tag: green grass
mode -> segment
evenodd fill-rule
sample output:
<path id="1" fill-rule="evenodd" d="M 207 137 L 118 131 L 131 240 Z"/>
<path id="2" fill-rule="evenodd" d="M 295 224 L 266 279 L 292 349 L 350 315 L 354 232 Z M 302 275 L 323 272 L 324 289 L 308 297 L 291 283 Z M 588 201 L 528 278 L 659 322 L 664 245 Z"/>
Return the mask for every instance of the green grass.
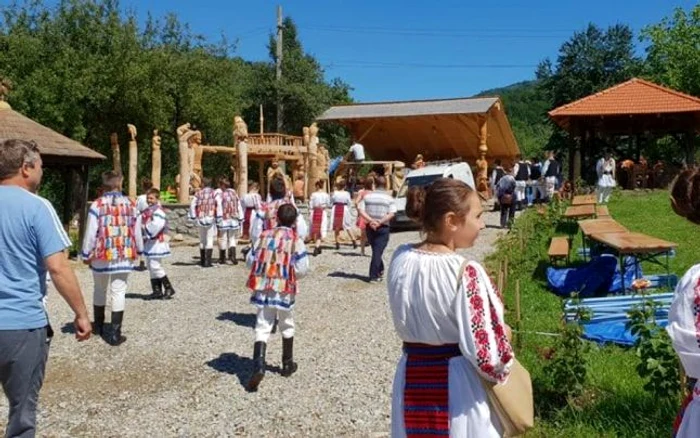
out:
<path id="1" fill-rule="evenodd" d="M 564 234 L 561 229 L 555 230 L 549 215 L 541 216 L 531 209 L 517 220 L 513 231 L 499 241 L 497 250 L 487 261 L 487 266 L 495 273 L 501 260 L 509 259 L 509 279 L 505 294 L 508 322 L 514 325 L 515 293 L 516 280 L 520 282 L 522 323 L 521 346 L 517 356 L 532 375 L 535 394 L 537 426 L 527 437 L 658 437 L 669 436 L 678 405 L 676 400 L 666 402 L 655 398 L 643 389 L 644 382 L 635 371 L 638 360 L 633 350 L 611 346 L 601 347 L 590 343 L 587 355 L 587 376 L 586 390 L 582 396 L 567 400 L 552 396 L 544 390 L 547 379 L 543 369 L 547 362 L 544 349 L 553 345 L 556 338 L 532 332 L 556 333 L 561 324 L 561 300 L 547 290 L 545 272 L 548 265 L 547 250 L 550 236 Z M 677 254 L 671 261 L 671 271 L 680 277 L 689 267 L 700 261 L 700 229 L 674 214 L 670 208 L 667 191 L 649 192 L 616 192 L 609 206 L 612 217 L 632 231 L 644 233 L 678 243 Z M 661 271 L 658 266 L 646 263 L 642 265 L 645 273 Z M 580 246 L 580 237 L 576 236 L 575 246 Z M 572 261 L 576 261 L 573 248 Z"/>

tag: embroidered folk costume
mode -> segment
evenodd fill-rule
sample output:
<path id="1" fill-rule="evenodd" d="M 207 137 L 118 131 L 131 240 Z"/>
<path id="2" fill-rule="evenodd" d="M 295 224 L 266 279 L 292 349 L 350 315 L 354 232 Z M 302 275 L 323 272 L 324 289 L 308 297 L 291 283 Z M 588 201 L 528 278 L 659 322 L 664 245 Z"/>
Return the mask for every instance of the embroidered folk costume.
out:
<path id="1" fill-rule="evenodd" d="M 215 192 L 211 187 L 204 187 L 196 193 L 191 203 L 189 214 L 190 219 L 194 220 L 199 229 L 200 241 L 200 266 L 205 267 L 212 267 L 211 263 L 214 243 L 214 239 L 216 235 L 217 206 Z"/>
<path id="2" fill-rule="evenodd" d="M 328 217 L 327 208 L 329 208 L 331 204 L 330 196 L 324 190 L 319 190 L 311 194 L 309 201 L 310 218 L 311 228 L 310 234 L 311 240 L 315 241 L 325 239 L 328 228 Z"/>
<path id="3" fill-rule="evenodd" d="M 350 193 L 344 190 L 335 190 L 331 196 L 332 210 L 331 214 L 332 220 L 332 228 L 334 231 L 351 230 L 353 226 L 352 214 L 350 208 L 352 200 Z"/>
<path id="4" fill-rule="evenodd" d="M 252 218 L 255 214 L 256 210 L 260 209 L 262 205 L 262 199 L 259 193 L 255 192 L 247 194 L 243 196 L 242 201 L 242 206 L 244 210 L 243 225 L 243 238 L 250 238 L 250 230 L 251 226 Z"/>
<path id="5" fill-rule="evenodd" d="M 294 322 L 292 313 L 298 288 L 297 279 L 309 271 L 309 260 L 303 240 L 292 228 L 278 227 L 262 232 L 253 249 L 247 254 L 247 264 L 251 269 L 247 284 L 252 293 L 250 301 L 257 309 L 254 350 L 254 371 L 249 386 L 249 390 L 256 390 L 264 375 L 266 345 L 276 319 L 279 318 L 279 326 L 283 339 L 282 374 L 289 377 L 297 368 L 293 360 L 293 348 Z"/>
<path id="6" fill-rule="evenodd" d="M 234 265 L 238 264 L 236 254 L 237 236 L 241 229 L 241 225 L 243 218 L 243 209 L 240 198 L 235 190 L 229 188 L 217 190 L 216 196 L 217 212 L 217 227 L 219 231 L 219 248 L 220 252 L 219 263 L 224 265 L 228 251 L 228 257 Z"/>
<path id="7" fill-rule="evenodd" d="M 261 204 L 260 208 L 255 213 L 251 222 L 250 234 L 251 242 L 256 242 L 264 231 L 274 229 L 277 225 L 277 210 L 281 205 L 288 204 L 292 204 L 286 196 L 285 198 L 277 199 L 270 202 Z M 298 215 L 295 223 L 294 230 L 301 239 L 305 240 L 308 235 L 308 226 L 302 215 Z"/>
<path id="8" fill-rule="evenodd" d="M 616 185 L 615 176 L 615 161 L 612 157 L 608 159 L 602 158 L 596 163 L 596 170 L 598 178 L 597 187 L 597 202 L 600 204 L 608 202 L 613 190 Z"/>
<path id="9" fill-rule="evenodd" d="M 677 285 L 673 302 L 669 310 L 667 331 L 672 341 L 674 348 L 679 356 L 684 369 L 687 376 L 698 380 L 693 389 L 683 404 L 674 427 L 674 437 L 681 438 L 692 438 L 700 436 L 700 263 L 689 269 Z"/>
<path id="10" fill-rule="evenodd" d="M 143 229 L 144 247 L 143 254 L 146 258 L 151 281 L 152 291 L 151 299 L 171 299 L 175 292 L 162 266 L 162 259 L 171 256 L 170 246 L 165 237 L 169 230 L 166 214 L 159 202 L 155 203 L 141 213 L 141 217 Z"/>
<path id="11" fill-rule="evenodd" d="M 95 314 L 95 333 L 102 336 L 104 321 L 107 289 L 111 290 L 112 318 L 112 333 L 106 340 L 113 345 L 118 345 L 124 341 L 121 332 L 128 278 L 129 273 L 134 269 L 134 264 L 143 249 L 141 218 L 134 202 L 120 192 L 114 191 L 105 193 L 90 205 L 81 256 L 85 260 L 89 260 L 94 279 L 93 302 Z"/>
<path id="12" fill-rule="evenodd" d="M 452 253 L 430 253 L 415 248 L 411 245 L 403 245 L 396 250 L 389 269 L 388 284 L 389 298 L 395 329 L 404 343 L 404 353 L 398 364 L 393 387 L 391 437 L 451 436 L 456 437 L 502 437 L 503 429 L 496 414 L 492 413 L 481 378 L 494 383 L 507 380 L 514 357 L 512 348 L 506 336 L 502 301 L 483 268 L 476 262 L 464 263 L 463 256 Z"/>

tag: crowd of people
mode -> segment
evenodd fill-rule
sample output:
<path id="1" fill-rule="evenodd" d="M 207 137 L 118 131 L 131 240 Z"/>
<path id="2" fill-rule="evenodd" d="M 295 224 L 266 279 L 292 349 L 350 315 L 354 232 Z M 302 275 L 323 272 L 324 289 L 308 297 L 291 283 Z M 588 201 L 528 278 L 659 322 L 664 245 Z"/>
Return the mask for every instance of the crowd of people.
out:
<path id="1" fill-rule="evenodd" d="M 517 361 L 511 343 L 511 330 L 505 321 L 502 297 L 481 265 L 462 256 L 456 251 L 473 245 L 484 226 L 482 205 L 477 193 L 463 181 L 440 177 L 427 187 L 413 187 L 408 190 L 406 214 L 422 227 L 421 242 L 397 247 L 386 272 L 389 305 L 397 334 L 404 344 L 393 384 L 391 428 L 392 436 L 434 435 L 500 437 L 506 433 L 507 413 L 493 407 L 493 388 L 516 378 Z M 45 304 L 47 271 L 56 289 L 74 311 L 75 337 L 81 342 L 97 334 L 114 347 L 123 343 L 122 326 L 128 277 L 142 254 L 151 277 L 153 299 L 169 299 L 176 295 L 161 262 L 171 251 L 164 236 L 168 229 L 167 216 L 159 202 L 157 189 L 144 184 L 145 193 L 135 202 L 121 193 L 122 175 L 111 171 L 103 174 L 104 193 L 90 205 L 82 256 L 93 272 L 94 323 L 90 321 L 80 286 L 64 252 L 71 244 L 52 205 L 35 194 L 42 178 L 42 161 L 36 144 L 18 140 L 0 141 L 0 202 L 14 207 L 0 210 L 0 249 L 4 257 L 0 269 L 0 382 L 10 405 L 6 436 L 35 437 L 37 404 L 52 335 Z M 305 246 L 309 238 L 316 246 L 327 230 L 349 230 L 353 224 L 347 213 L 354 201 L 372 252 L 369 281 L 382 281 L 385 271 L 382 255 L 389 239 L 389 224 L 396 208 L 382 176 L 365 178 L 363 191 L 353 201 L 339 183 L 332 195 L 315 192 L 309 214 L 310 228 L 298 209 L 283 177 L 272 177 L 266 202 L 255 189 L 241 200 L 226 178 L 219 178 L 217 190 L 207 180 L 191 202 L 190 215 L 200 229 L 200 264 L 203 269 L 211 266 L 214 237 L 218 235 L 221 264 L 235 263 L 238 234 L 248 234 L 251 243 L 244 255 L 249 272 L 245 286 L 251 291 L 250 302 L 256 309 L 251 376 L 247 390 L 257 391 L 265 375 L 267 342 L 277 324 L 283 340 L 281 375 L 289 377 L 299 369 L 293 353 L 295 326 L 293 313 L 300 280 L 310 269 L 311 262 Z M 669 333 L 689 377 L 700 378 L 697 302 L 700 291 L 700 265 L 695 266 L 681 279 L 669 315 Z M 544 199 L 551 198 L 556 186 L 556 172 L 550 172 L 553 155 L 541 167 L 519 160 L 517 169 L 507 169 L 493 182 L 498 191 L 512 195 L 511 205 L 527 205 L 528 181 L 544 181 Z M 670 194 L 674 212 L 700 225 L 700 170 L 691 168 L 680 175 Z M 675 429 L 678 437 L 696 437 L 700 432 L 700 383 L 684 404 Z M 104 322 L 108 297 L 111 301 L 111 330 L 107 334 Z"/>

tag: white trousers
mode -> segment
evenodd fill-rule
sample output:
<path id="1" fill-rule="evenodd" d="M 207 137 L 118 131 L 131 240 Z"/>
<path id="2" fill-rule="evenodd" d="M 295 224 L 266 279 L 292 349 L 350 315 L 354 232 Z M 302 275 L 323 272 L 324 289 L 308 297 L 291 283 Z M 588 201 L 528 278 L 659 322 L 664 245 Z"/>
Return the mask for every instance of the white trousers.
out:
<path id="1" fill-rule="evenodd" d="M 164 268 L 162 266 L 160 258 L 147 258 L 147 264 L 151 279 L 157 279 L 165 277 L 166 275 Z"/>
<path id="2" fill-rule="evenodd" d="M 546 184 L 546 182 L 542 181 L 543 182 L 538 182 L 534 185 L 533 186 L 533 196 L 537 199 L 538 197 L 540 201 L 544 201 L 547 198 L 548 194 Z"/>
<path id="3" fill-rule="evenodd" d="M 283 338 L 290 338 L 294 336 L 294 329 L 295 329 L 292 311 L 278 309 L 273 307 L 258 308 L 255 330 L 255 341 L 267 342 L 270 336 L 276 318 L 278 317 L 278 326 Z"/>
<path id="4" fill-rule="evenodd" d="M 547 197 L 551 200 L 554 194 L 556 184 L 556 180 L 557 180 L 555 176 L 545 177 L 545 181 Z"/>
<path id="5" fill-rule="evenodd" d="M 603 186 L 598 186 L 597 189 L 597 201 L 599 204 L 608 203 L 610 197 L 613 191 L 613 187 Z"/>
<path id="6" fill-rule="evenodd" d="M 525 200 L 525 197 L 526 181 L 516 181 L 515 193 L 516 197 L 516 201 L 520 202 Z"/>
<path id="7" fill-rule="evenodd" d="M 111 304 L 113 312 L 120 312 L 125 310 L 125 296 L 127 289 L 128 273 L 99 273 L 93 272 L 94 287 L 93 292 L 93 305 L 98 306 L 106 306 L 106 299 L 107 291 L 110 291 Z"/>
<path id="8" fill-rule="evenodd" d="M 209 228 L 203 227 L 199 227 L 200 245 L 199 244 L 200 249 L 213 249 L 214 245 L 214 240 L 216 236 L 216 226 L 212 224 Z"/>
<path id="9" fill-rule="evenodd" d="M 237 244 L 237 238 L 238 230 L 231 229 L 227 230 L 220 230 L 218 240 L 219 249 L 223 251 L 231 248 L 235 248 Z"/>

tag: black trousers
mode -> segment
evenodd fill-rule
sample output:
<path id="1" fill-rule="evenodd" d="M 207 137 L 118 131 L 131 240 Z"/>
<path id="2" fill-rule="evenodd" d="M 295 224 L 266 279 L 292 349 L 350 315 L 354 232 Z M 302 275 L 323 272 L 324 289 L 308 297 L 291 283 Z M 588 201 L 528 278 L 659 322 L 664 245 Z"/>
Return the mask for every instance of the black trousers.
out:
<path id="1" fill-rule="evenodd" d="M 510 205 L 506 205 L 500 204 L 500 223 L 502 228 L 509 227 L 513 220 L 515 215 L 515 200 Z"/>

